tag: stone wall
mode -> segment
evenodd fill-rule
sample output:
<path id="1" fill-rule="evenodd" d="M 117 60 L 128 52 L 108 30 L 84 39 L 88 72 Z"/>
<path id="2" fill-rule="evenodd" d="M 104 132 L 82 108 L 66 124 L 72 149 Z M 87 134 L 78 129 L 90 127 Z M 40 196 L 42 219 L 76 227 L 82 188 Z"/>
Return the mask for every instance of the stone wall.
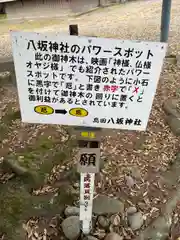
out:
<path id="1" fill-rule="evenodd" d="M 48 17 L 62 17 L 75 13 L 87 11 L 98 6 L 98 0 L 71 0 L 73 1 L 67 0 L 44 0 L 30 1 L 30 0 L 23 3 L 23 4 L 19 1 L 7 3 L 6 6 L 6 12 L 9 20 L 10 19 L 18 19 L 29 18 Z"/>
<path id="2" fill-rule="evenodd" d="M 30 18 L 28 19 L 43 17 L 64 17 L 68 15 L 70 15 L 74 13 L 81 13 L 90 10 L 99 6 L 104 6 L 115 3 L 120 3 L 128 0 L 73 0 L 37 0 L 35 1 L 29 0 L 22 2 L 21 1 L 17 1 L 6 3 L 6 12 L 9 20 L 10 19 L 19 19 Z"/>
<path id="3" fill-rule="evenodd" d="M 69 14 L 70 14 L 70 6 L 69 2 L 57 0 L 47 0 L 43 1 L 39 0 L 37 1 L 27 1 L 22 4 L 20 1 L 6 3 L 6 12 L 9 20 L 10 19 L 18 19 L 29 18 L 48 17 L 65 16 Z"/>

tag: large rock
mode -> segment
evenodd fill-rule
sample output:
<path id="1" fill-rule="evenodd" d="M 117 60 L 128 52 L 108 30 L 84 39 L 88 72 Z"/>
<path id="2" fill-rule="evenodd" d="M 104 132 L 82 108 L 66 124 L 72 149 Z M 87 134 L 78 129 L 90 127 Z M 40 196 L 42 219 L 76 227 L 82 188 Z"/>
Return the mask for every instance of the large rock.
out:
<path id="1" fill-rule="evenodd" d="M 121 201 L 111 198 L 107 196 L 101 195 L 98 196 L 98 197 L 94 199 L 93 204 L 93 213 L 94 213 L 98 215 L 109 214 L 119 213 L 123 213 L 124 211 L 124 205 Z"/>
<path id="2" fill-rule="evenodd" d="M 105 240 L 123 240 L 124 238 L 116 233 L 113 232 L 108 234 L 107 235 L 105 238 Z"/>
<path id="3" fill-rule="evenodd" d="M 66 238 L 68 238 L 70 240 L 74 240 L 78 238 L 80 234 L 80 224 L 79 217 L 77 216 L 71 216 L 67 218 L 62 222 L 61 226 L 64 234 Z"/>
<path id="4" fill-rule="evenodd" d="M 180 118 L 177 118 L 172 116 L 168 116 L 166 119 L 168 124 L 169 124 L 169 126 L 172 132 L 177 136 L 179 136 L 180 134 Z"/>
<path id="5" fill-rule="evenodd" d="M 165 112 L 169 117 L 170 115 L 176 118 L 179 118 L 180 116 L 180 110 L 178 108 L 179 101 L 176 99 L 169 99 L 165 101 L 163 105 L 163 108 Z"/>
<path id="6" fill-rule="evenodd" d="M 130 226 L 132 230 L 136 230 L 140 229 L 143 224 L 144 221 L 143 216 L 141 212 L 138 212 L 132 215 L 128 215 L 128 221 Z"/>
<path id="7" fill-rule="evenodd" d="M 166 120 L 170 127 L 173 133 L 178 136 L 180 135 L 180 101 L 179 101 L 176 99 L 169 99 L 164 102 L 163 107 L 164 110 L 167 115 L 166 118 Z"/>
<path id="8" fill-rule="evenodd" d="M 66 217 L 73 216 L 78 216 L 79 214 L 80 209 L 77 207 L 72 206 L 68 206 L 65 210 L 65 212 L 64 212 L 66 216 Z"/>

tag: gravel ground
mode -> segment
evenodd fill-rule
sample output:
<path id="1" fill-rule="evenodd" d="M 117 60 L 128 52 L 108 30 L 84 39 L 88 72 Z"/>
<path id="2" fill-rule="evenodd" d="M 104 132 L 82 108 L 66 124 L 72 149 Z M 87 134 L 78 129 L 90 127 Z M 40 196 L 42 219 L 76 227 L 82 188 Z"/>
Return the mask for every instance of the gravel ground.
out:
<path id="1" fill-rule="evenodd" d="M 101 9 L 97 11 L 81 16 L 77 18 L 68 18 L 58 24 L 46 27 L 39 30 L 42 32 L 53 32 L 51 31 L 60 32 L 68 32 L 68 24 L 73 23 L 78 23 L 80 30 L 80 34 L 85 35 L 89 35 L 107 37 L 112 37 L 124 39 L 136 39 L 158 41 L 160 37 L 161 8 L 161 1 L 155 0 L 150 1 L 144 0 L 146 1 L 137 1 Z M 180 9 L 180 0 L 173 0 L 172 7 L 172 16 L 170 34 L 169 42 L 171 47 L 172 51 L 178 51 L 180 47 L 178 43 L 180 36 L 178 34 L 180 30 L 180 24 L 179 26 L 180 17 L 179 13 Z M 7 33 L 1 35 L 0 40 L 0 56 L 11 56 L 11 47 L 10 38 L 8 32 L 8 24 L 7 27 Z"/>

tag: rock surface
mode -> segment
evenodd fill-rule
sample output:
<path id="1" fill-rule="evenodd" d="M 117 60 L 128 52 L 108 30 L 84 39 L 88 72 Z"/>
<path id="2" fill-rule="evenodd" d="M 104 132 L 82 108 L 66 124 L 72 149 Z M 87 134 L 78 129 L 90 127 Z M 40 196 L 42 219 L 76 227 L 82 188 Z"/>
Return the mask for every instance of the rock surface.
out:
<path id="1" fill-rule="evenodd" d="M 109 219 L 103 216 L 99 216 L 98 218 L 98 222 L 100 226 L 104 228 L 108 228 L 110 224 L 110 223 Z"/>
<path id="2" fill-rule="evenodd" d="M 131 215 L 137 212 L 137 211 L 136 207 L 132 206 L 130 207 L 126 210 L 127 215 Z"/>
<path id="3" fill-rule="evenodd" d="M 80 209 L 77 207 L 68 206 L 65 210 L 64 212 L 66 216 L 66 217 L 73 216 L 78 216 L 79 214 Z"/>
<path id="4" fill-rule="evenodd" d="M 166 120 L 170 127 L 173 133 L 178 136 L 180 135 L 180 110 L 179 105 L 180 107 L 180 102 L 176 99 L 169 99 L 165 101 L 163 105 L 163 108 L 167 116 L 166 115 Z"/>
<path id="5" fill-rule="evenodd" d="M 169 126 L 174 134 L 177 136 L 179 136 L 180 134 L 180 118 L 172 117 L 173 116 L 168 116 L 166 119 L 166 120 L 169 125 Z"/>
<path id="6" fill-rule="evenodd" d="M 132 230 L 136 230 L 140 229 L 143 224 L 144 221 L 143 216 L 141 212 L 138 212 L 132 215 L 129 215 L 128 217 L 128 221 L 130 226 Z"/>
<path id="7" fill-rule="evenodd" d="M 77 216 L 71 216 L 67 218 L 62 222 L 62 229 L 65 236 L 67 238 L 70 240 L 73 240 L 78 238 L 80 234 L 80 226 L 79 217 Z"/>
<path id="8" fill-rule="evenodd" d="M 165 101 L 163 105 L 163 108 L 166 114 L 168 115 L 172 115 L 172 116 L 177 118 L 180 117 L 180 111 L 179 113 L 177 108 L 178 104 L 178 100 L 176 99 L 169 99 Z"/>
<path id="9" fill-rule="evenodd" d="M 111 198 L 107 196 L 101 195 L 98 196 L 98 197 L 94 199 L 93 204 L 93 213 L 98 214 L 96 215 L 108 214 L 121 213 L 125 212 L 124 211 L 124 205 L 121 201 Z"/>
<path id="10" fill-rule="evenodd" d="M 116 233 L 113 232 L 108 234 L 107 235 L 105 238 L 105 240 L 123 240 L 124 238 Z"/>

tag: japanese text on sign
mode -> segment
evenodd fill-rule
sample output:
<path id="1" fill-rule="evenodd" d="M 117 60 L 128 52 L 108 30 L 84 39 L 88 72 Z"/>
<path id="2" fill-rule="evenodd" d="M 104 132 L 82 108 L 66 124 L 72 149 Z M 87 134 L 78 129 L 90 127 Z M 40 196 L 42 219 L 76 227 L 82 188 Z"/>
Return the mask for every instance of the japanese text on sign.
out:
<path id="1" fill-rule="evenodd" d="M 125 41 L 110 39 L 94 38 L 73 36 L 49 35 L 32 33 L 12 32 L 13 47 L 13 51 L 22 118 L 23 122 L 59 124 L 111 128 L 115 128 L 137 130 L 145 130 L 156 89 L 166 49 L 166 43 L 147 42 Z M 33 109 L 40 105 L 46 105 L 55 110 L 47 116 L 37 114 Z"/>
<path id="2" fill-rule="evenodd" d="M 87 219 L 91 220 L 92 214 L 92 204 L 93 200 L 94 182 L 94 172 L 93 174 L 85 173 L 81 173 L 81 181 L 80 198 L 80 220 L 84 220 Z"/>
<path id="3" fill-rule="evenodd" d="M 99 172 L 99 168 L 100 152 L 100 148 L 82 148 L 79 150 L 78 163 L 78 171 L 82 173 L 82 172 L 84 173 L 88 172 L 89 173 L 95 173 Z"/>

